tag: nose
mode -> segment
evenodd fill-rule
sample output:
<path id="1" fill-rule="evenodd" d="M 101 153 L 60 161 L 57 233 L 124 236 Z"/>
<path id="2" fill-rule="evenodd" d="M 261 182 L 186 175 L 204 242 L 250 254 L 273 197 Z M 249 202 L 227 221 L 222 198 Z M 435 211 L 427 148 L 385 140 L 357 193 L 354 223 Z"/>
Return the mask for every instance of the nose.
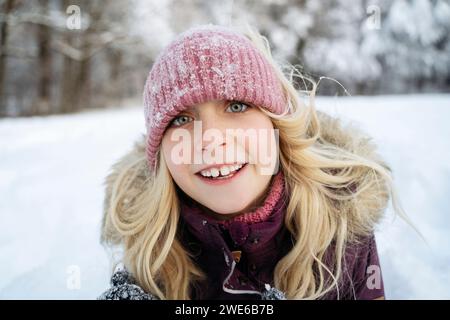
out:
<path id="1" fill-rule="evenodd" d="M 225 138 L 226 130 L 226 126 L 217 116 L 213 115 L 208 115 L 210 116 L 200 119 L 201 123 L 201 137 L 196 145 L 198 145 L 198 150 L 201 150 L 201 152 L 209 151 L 211 152 L 217 148 L 222 147 L 226 145 L 226 136 Z"/>

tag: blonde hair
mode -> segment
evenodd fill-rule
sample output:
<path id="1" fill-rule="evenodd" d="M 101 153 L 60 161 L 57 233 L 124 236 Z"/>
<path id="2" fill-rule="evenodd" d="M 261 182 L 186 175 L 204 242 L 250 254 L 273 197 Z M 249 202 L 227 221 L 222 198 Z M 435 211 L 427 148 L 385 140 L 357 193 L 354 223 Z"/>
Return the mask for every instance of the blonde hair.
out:
<path id="1" fill-rule="evenodd" d="M 274 271 L 274 285 L 284 293 L 288 299 L 318 299 L 338 286 L 342 274 L 342 261 L 347 244 L 372 233 L 374 225 L 381 216 L 390 197 L 395 211 L 405 216 L 396 199 L 390 168 L 380 159 L 372 160 L 364 156 L 364 150 L 358 154 L 352 151 L 354 146 L 339 145 L 332 134 L 322 135 L 318 112 L 314 108 L 316 84 L 293 67 L 289 78 L 285 75 L 272 57 L 268 40 L 248 26 L 243 32 L 269 61 L 276 72 L 288 101 L 287 112 L 282 115 L 275 115 L 261 108 L 271 119 L 275 128 L 279 130 L 280 167 L 286 178 L 286 188 L 290 194 L 285 217 L 285 224 L 295 240 L 289 253 L 278 262 Z M 102 242 L 113 244 L 124 244 L 124 263 L 144 290 L 162 299 L 190 299 L 190 285 L 196 281 L 205 279 L 205 275 L 193 262 L 188 252 L 177 237 L 177 230 L 179 219 L 179 203 L 175 184 L 165 163 L 162 152 L 158 152 L 158 168 L 151 174 L 146 168 L 145 153 L 123 167 L 113 181 L 111 195 L 105 200 L 108 211 L 103 221 Z M 312 84 L 312 90 L 297 91 L 293 84 L 293 75 Z M 134 199 L 126 199 L 126 190 L 132 187 L 141 188 Z M 326 251 L 333 247 L 332 259 L 327 259 Z M 300 92 L 310 100 L 306 105 L 301 99 Z M 137 177 L 144 172 L 146 177 Z M 136 181 L 142 184 L 136 186 Z"/>

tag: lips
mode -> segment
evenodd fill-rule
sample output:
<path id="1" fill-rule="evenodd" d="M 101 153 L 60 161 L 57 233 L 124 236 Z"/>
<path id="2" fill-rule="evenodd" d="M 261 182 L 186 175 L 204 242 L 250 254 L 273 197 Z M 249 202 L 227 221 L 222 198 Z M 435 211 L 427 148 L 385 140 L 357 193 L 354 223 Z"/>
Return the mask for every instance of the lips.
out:
<path id="1" fill-rule="evenodd" d="M 239 175 L 243 169 L 247 167 L 247 163 L 242 164 L 225 165 L 210 167 L 200 171 L 196 173 L 199 178 L 205 182 L 212 184 L 224 183 L 231 180 L 235 177 Z"/>
<path id="2" fill-rule="evenodd" d="M 227 165 L 222 165 L 219 167 L 216 166 L 207 168 L 202 170 L 197 173 L 204 177 L 213 178 L 217 178 L 229 176 L 231 174 L 240 170 L 245 164 L 225 164 Z"/>

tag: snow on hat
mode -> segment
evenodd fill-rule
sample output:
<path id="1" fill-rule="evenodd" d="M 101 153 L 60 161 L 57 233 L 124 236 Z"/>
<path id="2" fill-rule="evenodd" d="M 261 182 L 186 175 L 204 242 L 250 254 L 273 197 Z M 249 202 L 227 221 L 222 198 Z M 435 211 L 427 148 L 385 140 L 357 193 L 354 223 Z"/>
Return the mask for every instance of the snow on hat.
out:
<path id="1" fill-rule="evenodd" d="M 156 157 L 165 130 L 172 120 L 182 111 L 191 106 L 213 100 L 235 100 L 248 103 L 262 107 L 276 114 L 282 114 L 287 106 L 281 85 L 272 67 L 264 56 L 251 42 L 247 37 L 227 27 L 209 24 L 194 27 L 182 33 L 161 52 L 156 59 L 148 75 L 143 93 L 147 134 L 146 152 L 149 168 L 154 171 L 157 161 Z"/>

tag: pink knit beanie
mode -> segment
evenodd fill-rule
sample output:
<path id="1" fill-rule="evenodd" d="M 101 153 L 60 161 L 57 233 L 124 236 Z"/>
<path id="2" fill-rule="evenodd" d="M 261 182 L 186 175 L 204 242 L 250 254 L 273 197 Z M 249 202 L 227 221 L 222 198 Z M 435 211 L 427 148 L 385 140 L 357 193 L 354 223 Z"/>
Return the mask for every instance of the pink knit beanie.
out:
<path id="1" fill-rule="evenodd" d="M 227 27 L 208 24 L 195 27 L 182 33 L 159 54 L 148 75 L 143 94 L 147 135 L 146 153 L 149 167 L 152 172 L 156 168 L 158 152 L 164 131 L 173 119 L 182 111 L 191 106 L 213 100 L 233 100 L 250 103 L 265 108 L 274 113 L 279 114 L 283 113 L 286 107 L 286 102 L 281 85 L 272 67 L 264 56 L 255 47 L 247 37 Z"/>

